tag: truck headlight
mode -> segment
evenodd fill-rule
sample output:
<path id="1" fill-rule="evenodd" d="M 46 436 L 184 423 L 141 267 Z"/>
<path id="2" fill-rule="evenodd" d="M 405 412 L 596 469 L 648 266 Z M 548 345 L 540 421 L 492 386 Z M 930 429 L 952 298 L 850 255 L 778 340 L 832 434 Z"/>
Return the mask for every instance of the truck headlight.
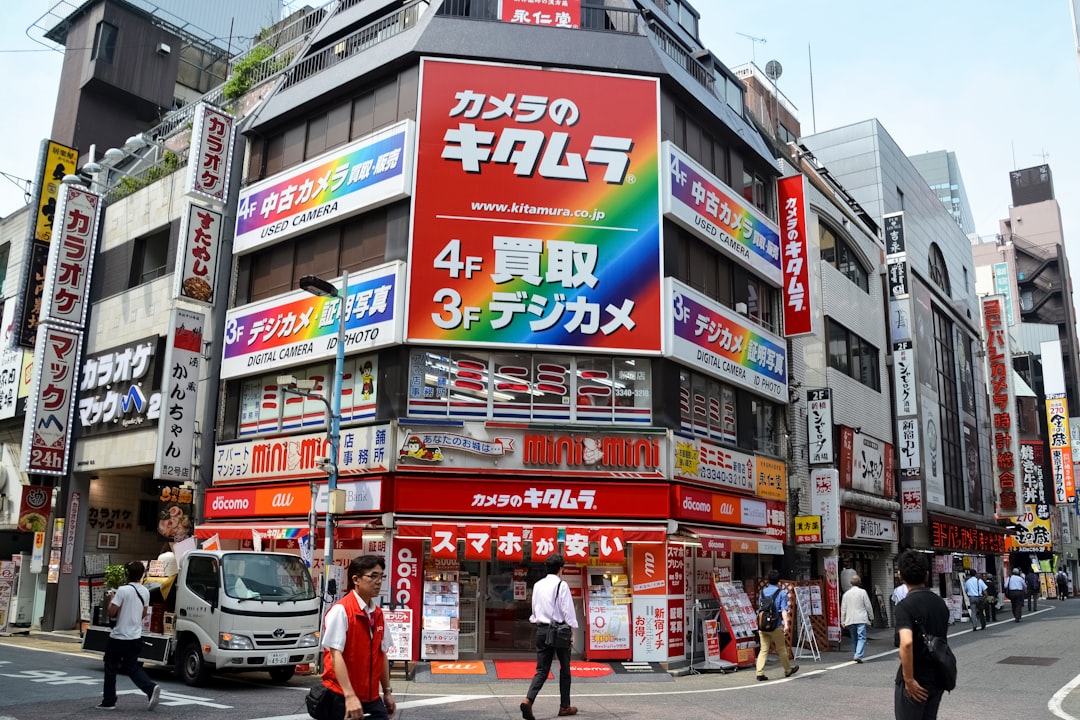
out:
<path id="1" fill-rule="evenodd" d="M 307 647 L 318 647 L 320 640 L 320 632 L 315 632 L 303 635 L 300 640 L 298 646 L 302 648 Z"/>
<path id="2" fill-rule="evenodd" d="M 250 650 L 254 649 L 252 641 L 246 636 L 230 633 L 220 633 L 219 638 L 219 648 L 231 650 Z"/>

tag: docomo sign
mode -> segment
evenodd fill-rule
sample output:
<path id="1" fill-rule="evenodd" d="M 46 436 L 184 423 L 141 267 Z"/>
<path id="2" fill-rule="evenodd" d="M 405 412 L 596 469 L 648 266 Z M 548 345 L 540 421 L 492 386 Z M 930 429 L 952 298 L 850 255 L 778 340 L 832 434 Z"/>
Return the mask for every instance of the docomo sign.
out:
<path id="1" fill-rule="evenodd" d="M 205 518 L 231 518 L 267 516 L 292 516 L 309 514 L 311 506 L 311 493 L 310 486 L 306 484 L 296 484 L 246 490 L 207 491 L 205 502 Z"/>
<path id="2" fill-rule="evenodd" d="M 389 572 L 392 582 L 392 598 L 394 602 L 412 609 L 414 618 L 419 617 L 422 605 L 422 579 L 420 571 L 424 540 L 420 538 L 407 538 L 395 537 L 393 540 Z M 414 632 L 413 637 L 412 657 L 420 657 L 420 633 Z"/>
<path id="3" fill-rule="evenodd" d="M 680 519 L 708 521 L 757 528 L 766 527 L 768 523 L 767 506 L 764 501 L 721 493 L 717 493 L 677 486 L 672 488 L 672 499 L 673 517 Z"/>

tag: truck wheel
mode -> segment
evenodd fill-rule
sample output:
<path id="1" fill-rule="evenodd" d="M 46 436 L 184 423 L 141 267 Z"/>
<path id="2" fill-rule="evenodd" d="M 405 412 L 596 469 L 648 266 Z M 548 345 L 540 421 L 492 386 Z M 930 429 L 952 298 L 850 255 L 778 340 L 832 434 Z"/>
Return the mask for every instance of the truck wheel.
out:
<path id="1" fill-rule="evenodd" d="M 192 640 L 183 646 L 177 658 L 177 673 L 187 685 L 196 687 L 204 685 L 209 676 L 210 672 L 205 662 L 198 642 Z"/>
<path id="2" fill-rule="evenodd" d="M 290 666 L 277 667 L 270 669 L 269 674 L 272 681 L 279 683 L 284 683 L 289 681 L 294 675 L 296 670 L 295 665 L 288 665 Z"/>

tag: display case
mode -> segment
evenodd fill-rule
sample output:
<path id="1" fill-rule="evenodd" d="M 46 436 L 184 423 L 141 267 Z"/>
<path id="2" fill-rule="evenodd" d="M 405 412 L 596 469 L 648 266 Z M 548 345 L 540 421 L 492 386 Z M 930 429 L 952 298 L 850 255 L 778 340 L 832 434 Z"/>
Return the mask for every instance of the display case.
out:
<path id="1" fill-rule="evenodd" d="M 459 573 L 455 571 L 434 571 L 425 573 L 423 603 L 423 627 L 421 636 L 422 660 L 453 660 L 458 658 L 459 650 L 460 612 Z M 475 608 L 473 630 L 475 637 Z"/>
<path id="2" fill-rule="evenodd" d="M 478 624 L 478 577 L 463 572 L 460 585 L 459 602 L 458 654 L 478 652 L 478 638 L 477 634 Z"/>
<path id="3" fill-rule="evenodd" d="M 723 582 L 714 576 L 712 584 L 713 590 L 720 607 L 717 630 L 720 658 L 739 667 L 749 667 L 755 665 L 758 640 L 757 633 L 756 611 L 753 603 L 742 588 L 731 582 Z"/>
<path id="4" fill-rule="evenodd" d="M 633 599 L 632 589 L 625 568 L 594 568 L 586 568 L 587 589 L 585 606 L 586 620 L 586 658 L 591 659 L 604 659 L 627 660 L 632 658 L 630 609 Z"/>

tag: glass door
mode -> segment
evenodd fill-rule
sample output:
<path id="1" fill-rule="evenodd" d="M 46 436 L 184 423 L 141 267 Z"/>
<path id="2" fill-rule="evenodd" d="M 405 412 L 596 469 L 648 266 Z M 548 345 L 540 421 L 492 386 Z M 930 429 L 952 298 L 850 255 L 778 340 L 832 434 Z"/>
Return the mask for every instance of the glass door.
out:
<path id="1" fill-rule="evenodd" d="M 535 629 L 529 621 L 531 613 L 531 593 L 533 584 L 546 575 L 545 565 L 540 563 L 501 561 L 488 562 L 488 571 L 483 584 L 484 654 L 535 653 Z"/>

